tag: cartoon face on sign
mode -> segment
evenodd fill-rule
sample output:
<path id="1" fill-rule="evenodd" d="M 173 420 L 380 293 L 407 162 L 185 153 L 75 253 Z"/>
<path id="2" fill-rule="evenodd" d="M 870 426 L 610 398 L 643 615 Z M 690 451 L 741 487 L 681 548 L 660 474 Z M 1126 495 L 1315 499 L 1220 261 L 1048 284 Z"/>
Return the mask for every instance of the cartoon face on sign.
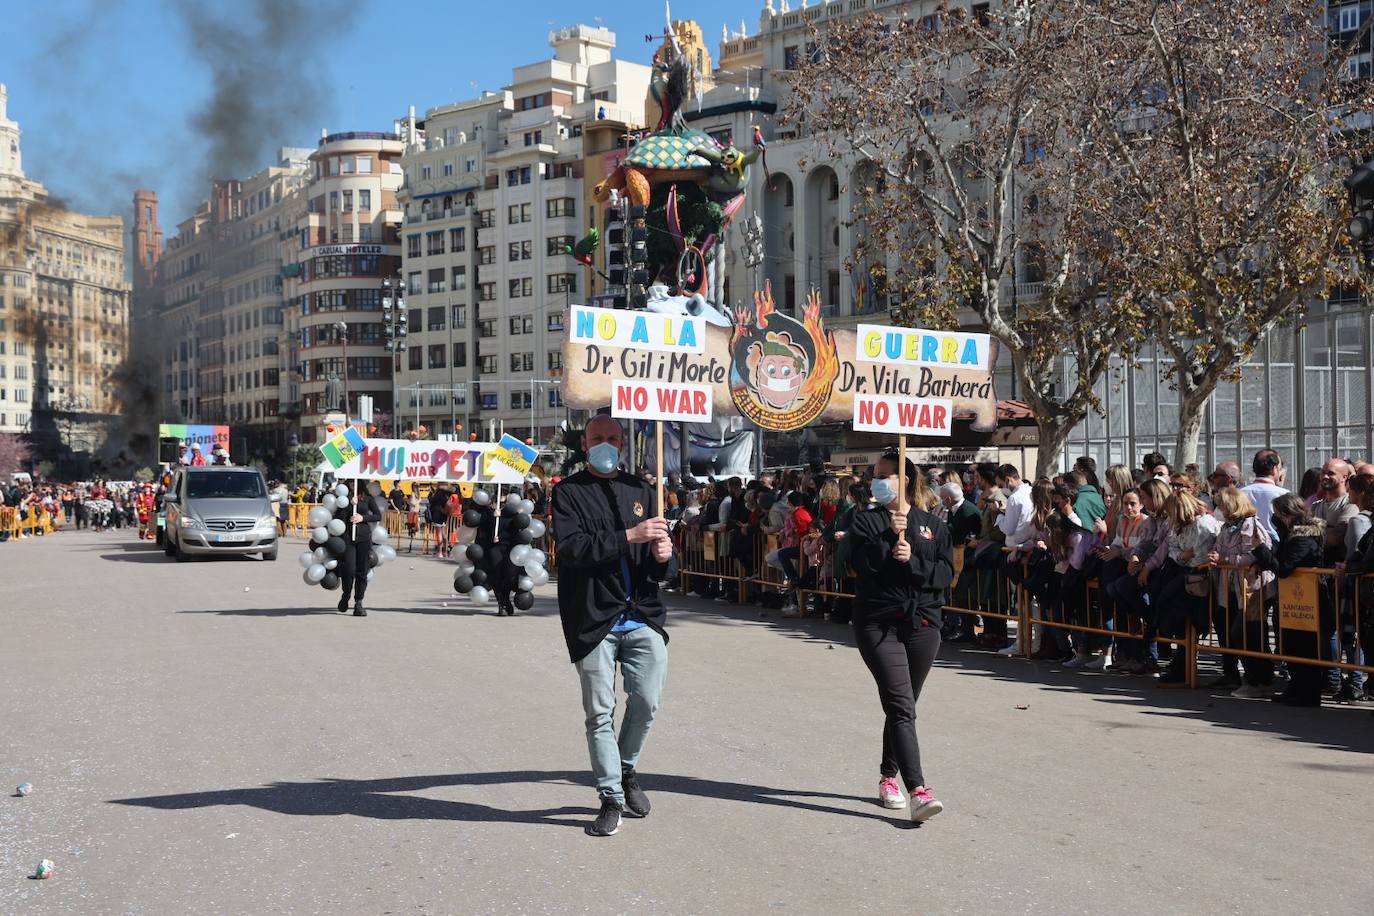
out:
<path id="1" fill-rule="evenodd" d="M 780 431 L 794 430 L 805 426 L 822 413 L 828 403 L 839 366 L 833 335 L 822 326 L 819 294 L 812 292 L 802 321 L 776 312 L 769 286 L 755 296 L 755 310 L 743 309 L 735 316 L 736 322 L 731 342 L 731 397 L 739 411 L 762 428 Z"/>

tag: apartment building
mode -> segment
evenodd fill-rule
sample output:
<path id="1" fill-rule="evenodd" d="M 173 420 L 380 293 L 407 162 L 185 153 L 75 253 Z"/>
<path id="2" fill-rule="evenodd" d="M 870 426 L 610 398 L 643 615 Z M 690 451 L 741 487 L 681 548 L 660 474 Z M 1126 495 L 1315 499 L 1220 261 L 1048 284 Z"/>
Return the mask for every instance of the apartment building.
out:
<path id="1" fill-rule="evenodd" d="M 374 132 L 323 133 L 317 149 L 309 155 L 309 179 L 301 191 L 306 206 L 295 205 L 296 220 L 293 233 L 284 243 L 285 294 L 293 314 L 291 326 L 297 336 L 294 363 L 299 394 L 299 442 L 320 442 L 328 415 L 343 405 L 331 397 L 337 387 L 346 400 L 349 417 L 358 418 L 358 397 L 371 396 L 376 411 L 390 412 L 393 407 L 393 359 L 385 344 L 382 317 L 382 279 L 397 276 L 401 266 L 399 231 L 402 215 L 396 195 L 403 182 L 401 159 L 405 145 L 399 134 Z"/>
<path id="2" fill-rule="evenodd" d="M 614 58 L 615 34 L 603 28 L 577 25 L 550 33 L 551 58 L 516 68 L 504 90 L 426 113 L 422 140 L 417 136 L 405 160 L 407 205 L 404 264 L 412 340 L 397 375 L 402 389 L 413 385 L 419 404 L 406 403 L 430 429 L 441 431 L 455 421 L 486 438 L 506 432 L 545 445 L 566 415 L 559 388 L 564 314 L 569 305 L 583 301 L 590 291 L 587 270 L 565 253 L 598 219 L 586 205 L 584 131 L 599 120 L 617 119 L 621 125 L 641 124 L 651 69 Z M 450 385 L 450 369 L 454 385 L 469 379 L 464 410 L 431 396 L 433 391 Z M 453 290 L 454 270 L 463 268 L 467 289 Z M 465 169 L 470 160 L 481 173 L 477 189 Z M 460 229 L 466 251 L 453 252 L 454 230 Z M 433 327 L 430 316 L 447 315 L 447 327 Z M 440 170 L 450 160 L 454 173 L 445 177 Z M 434 365 L 435 354 L 452 365 Z M 463 214 L 439 215 L 462 206 Z M 402 428 L 415 421 L 403 415 Z"/>
<path id="3" fill-rule="evenodd" d="M 129 287 L 124 277 L 124 223 L 120 216 L 92 216 L 73 212 L 52 201 L 45 186 L 23 173 L 20 124 L 8 117 L 8 90 L 0 84 L 0 432 L 28 433 L 40 456 L 59 456 L 65 451 L 95 453 L 102 449 L 118 407 L 114 377 L 125 358 L 128 344 Z"/>

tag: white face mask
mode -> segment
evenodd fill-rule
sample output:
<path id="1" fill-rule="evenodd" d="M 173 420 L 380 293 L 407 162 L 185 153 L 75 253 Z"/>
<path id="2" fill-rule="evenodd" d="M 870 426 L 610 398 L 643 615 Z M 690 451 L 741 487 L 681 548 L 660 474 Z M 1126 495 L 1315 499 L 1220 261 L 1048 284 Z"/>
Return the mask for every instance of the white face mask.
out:
<path id="1" fill-rule="evenodd" d="M 800 376 L 791 376 L 786 378 L 780 378 L 772 377 L 764 379 L 765 387 L 770 390 L 782 392 L 788 392 L 797 388 L 801 380 Z"/>

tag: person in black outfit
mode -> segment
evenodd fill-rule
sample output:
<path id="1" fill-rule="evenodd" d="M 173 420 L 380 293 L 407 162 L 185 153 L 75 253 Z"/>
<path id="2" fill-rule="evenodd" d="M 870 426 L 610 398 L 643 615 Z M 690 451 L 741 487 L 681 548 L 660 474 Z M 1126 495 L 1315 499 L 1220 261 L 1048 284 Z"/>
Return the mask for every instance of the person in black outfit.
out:
<path id="1" fill-rule="evenodd" d="M 619 423 L 605 415 L 594 417 L 583 431 L 589 467 L 561 481 L 554 489 L 554 530 L 558 548 L 558 599 L 565 642 L 580 679 L 588 746 L 601 807 L 587 834 L 606 837 L 619 831 L 622 814 L 644 818 L 650 811 L 649 801 L 638 782 L 636 767 L 658 706 L 667 668 L 665 612 L 657 591 L 672 552 L 666 520 L 658 517 L 653 486 L 618 468 L 625 437 Z M 614 731 L 616 667 L 624 681 L 626 705 L 619 736 Z"/>
<path id="2" fill-rule="evenodd" d="M 449 493 L 445 488 L 436 486 L 432 490 L 427 500 L 430 529 L 435 538 L 435 557 L 447 557 L 449 545 L 446 526 L 448 521 L 448 503 Z"/>
<path id="3" fill-rule="evenodd" d="M 872 488 L 875 506 L 856 513 L 849 534 L 852 565 L 858 574 L 853 620 L 857 646 L 876 683 L 885 715 L 879 794 L 883 806 L 896 809 L 908 806 L 895 780 L 900 772 L 910 799 L 912 822 L 921 823 L 944 809 L 924 781 L 915 726 L 915 706 L 941 643 L 942 612 L 953 577 L 952 545 L 948 528 L 934 515 L 914 506 L 917 489 L 916 467 L 907 460 L 905 470 L 907 513 L 898 511 L 898 455 L 889 452 L 875 464 Z"/>
<path id="4" fill-rule="evenodd" d="M 366 616 L 363 601 L 367 585 L 367 576 L 371 568 L 372 525 L 380 522 L 382 517 L 375 500 L 366 495 L 359 499 L 354 492 L 354 487 L 346 486 L 349 491 L 348 501 L 335 510 L 334 517 L 345 522 L 345 530 L 342 536 L 346 546 L 345 552 L 339 561 L 338 572 L 342 587 L 342 596 L 337 608 L 340 613 L 347 613 L 351 594 L 355 600 L 353 616 Z"/>
<path id="5" fill-rule="evenodd" d="M 1257 567 L 1275 573 L 1280 579 L 1288 577 L 1301 567 L 1321 567 L 1324 520 L 1313 518 L 1301 497 L 1289 492 L 1273 500 L 1270 518 L 1278 535 L 1276 550 L 1264 545 L 1253 548 Z M 1330 634 L 1334 628 L 1334 611 L 1327 588 L 1324 582 L 1318 591 L 1320 640 L 1310 631 L 1287 628 L 1281 630 L 1280 650 L 1284 655 L 1320 657 L 1319 646 L 1329 644 Z M 1297 663 L 1289 665 L 1290 681 L 1284 692 L 1273 697 L 1275 701 L 1291 706 L 1316 707 L 1321 705 L 1321 690 L 1325 672 L 1316 665 Z"/>

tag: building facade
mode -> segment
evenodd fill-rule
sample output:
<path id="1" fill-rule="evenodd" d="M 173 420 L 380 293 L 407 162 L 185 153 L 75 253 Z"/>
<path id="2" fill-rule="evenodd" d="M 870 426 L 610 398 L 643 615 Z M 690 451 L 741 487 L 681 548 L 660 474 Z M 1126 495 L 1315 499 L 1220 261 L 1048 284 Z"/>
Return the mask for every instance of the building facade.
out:
<path id="1" fill-rule="evenodd" d="M 563 321 L 567 307 L 591 294 L 587 272 L 565 252 L 598 223 L 587 205 L 584 132 L 600 119 L 624 126 L 642 123 L 650 68 L 614 58 L 615 35 L 607 29 L 578 25 L 549 34 L 553 57 L 514 69 L 509 86 L 470 102 L 429 110 L 406 158 L 407 197 L 404 266 L 410 321 L 409 348 L 398 371 L 401 386 L 416 397 L 404 401 L 401 429 L 413 426 L 416 419 L 437 432 L 461 423 L 484 439 L 508 433 L 546 446 L 567 414 L 561 399 Z M 440 389 L 466 384 L 462 405 L 435 396 Z M 461 270 L 466 289 L 454 290 L 454 270 Z M 456 232 L 466 250 L 452 251 Z M 447 316 L 446 326 L 433 326 L 441 315 Z M 466 170 L 473 162 L 478 181 Z"/>
<path id="2" fill-rule="evenodd" d="M 23 173 L 19 124 L 8 117 L 6 88 L 0 84 L 0 432 L 27 433 L 40 457 L 83 452 L 91 456 L 103 450 L 118 410 L 116 375 L 125 360 L 128 344 L 129 286 L 124 277 L 124 223 L 120 216 L 91 216 L 72 212 L 50 201 L 46 188 Z"/>

